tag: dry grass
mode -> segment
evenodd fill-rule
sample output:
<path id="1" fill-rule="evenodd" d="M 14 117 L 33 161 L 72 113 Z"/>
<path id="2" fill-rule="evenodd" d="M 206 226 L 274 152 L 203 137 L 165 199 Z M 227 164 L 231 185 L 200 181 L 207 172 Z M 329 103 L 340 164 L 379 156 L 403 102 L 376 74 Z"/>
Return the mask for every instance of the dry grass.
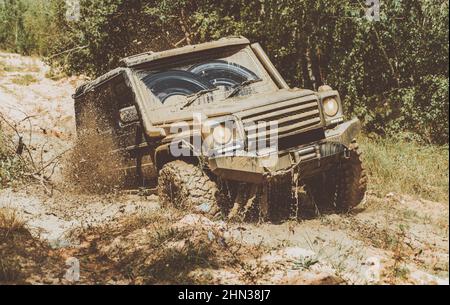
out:
<path id="1" fill-rule="evenodd" d="M 41 71 L 40 67 L 36 64 L 34 63 L 17 66 L 13 66 L 6 63 L 2 61 L 0 61 L 0 74 L 4 74 L 5 72 L 12 73 L 16 72 L 29 73 L 37 73 Z"/>
<path id="2" fill-rule="evenodd" d="M 63 258 L 53 253 L 48 244 L 32 236 L 28 230 L 24 221 L 20 218 L 15 210 L 4 208 L 0 208 L 0 284 L 18 284 L 41 283 L 57 283 L 66 269 Z"/>
<path id="3" fill-rule="evenodd" d="M 222 268 L 243 266 L 245 257 L 250 255 L 252 249 L 230 240 L 224 240 L 220 231 L 213 227 L 205 227 L 196 223 L 182 228 L 175 225 L 183 218 L 184 214 L 176 210 L 161 210 L 157 212 L 125 218 L 116 223 L 102 227 L 92 228 L 88 231 L 74 233 L 77 238 L 86 239 L 89 245 L 76 256 L 88 258 L 83 265 L 94 266 L 89 270 L 85 270 L 88 282 L 99 283 L 108 283 L 114 278 L 133 284 L 202 284 L 211 283 L 212 279 L 207 278 L 202 270 L 216 270 Z"/>
<path id="4" fill-rule="evenodd" d="M 40 72 L 40 68 L 39 66 L 35 64 L 30 64 L 32 65 L 27 65 L 24 70 L 24 72 L 34 73 L 38 73 Z"/>
<path id="5" fill-rule="evenodd" d="M 5 64 L 4 62 L 0 60 L 0 76 L 3 76 L 5 73 Z"/>
<path id="6" fill-rule="evenodd" d="M 0 208 L 0 278 L 0 283 L 10 283 L 17 282 L 22 276 L 20 265 L 13 255 L 11 255 L 10 247 L 16 248 L 11 242 L 15 234 L 22 234 L 25 230 L 24 221 L 19 218 L 16 211 L 12 209 Z"/>
<path id="7" fill-rule="evenodd" d="M 449 198 L 449 145 L 443 146 L 423 145 L 412 142 L 407 142 L 403 140 L 387 139 L 369 139 L 363 136 L 360 141 L 364 155 L 364 159 L 370 178 L 370 188 L 379 195 L 383 196 L 390 192 L 413 195 L 425 199 L 442 202 L 448 202 Z"/>
<path id="8" fill-rule="evenodd" d="M 49 71 L 45 73 L 45 77 L 54 81 L 58 81 L 68 76 L 60 69 L 55 67 L 51 67 Z"/>
<path id="9" fill-rule="evenodd" d="M 36 77 L 30 74 L 26 74 L 18 76 L 12 78 L 11 82 L 14 83 L 14 84 L 22 86 L 28 86 L 32 84 L 37 82 L 38 80 Z"/>
<path id="10" fill-rule="evenodd" d="M 17 211 L 13 209 L 4 208 L 0 208 L 0 230 L 14 231 L 18 231 L 24 229 L 25 222 L 17 215 Z"/>

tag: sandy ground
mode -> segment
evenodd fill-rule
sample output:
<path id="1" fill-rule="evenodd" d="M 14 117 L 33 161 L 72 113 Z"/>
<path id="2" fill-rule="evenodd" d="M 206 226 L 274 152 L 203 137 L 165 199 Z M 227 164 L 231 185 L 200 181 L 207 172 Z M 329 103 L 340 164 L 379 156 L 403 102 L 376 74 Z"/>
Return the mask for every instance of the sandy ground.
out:
<path id="1" fill-rule="evenodd" d="M 353 284 L 449 284 L 449 204 L 428 201 L 406 195 L 391 193 L 383 199 L 369 193 L 366 202 L 350 215 L 329 215 L 286 222 L 282 224 L 228 224 L 210 221 L 199 215 L 186 215 L 164 210 L 160 207 L 156 195 L 146 197 L 121 193 L 102 196 L 76 193 L 60 186 L 65 182 L 56 168 L 56 174 L 52 176 L 54 187 L 50 195 L 38 182 L 0 190 L 0 208 L 14 208 L 24 220 L 33 237 L 48 244 L 50 252 L 64 260 L 73 257 L 80 261 L 80 282 L 85 283 L 134 284 L 171 282 L 168 278 L 153 275 L 159 272 L 169 274 L 181 266 L 172 266 L 169 273 L 170 263 L 184 265 L 183 260 L 166 262 L 167 257 L 180 247 L 185 255 L 180 258 L 190 261 L 191 255 L 184 249 L 207 244 L 215 263 L 204 264 L 194 260 L 188 269 L 183 269 L 183 278 L 178 272 L 173 279 L 182 282 L 208 283 Z M 44 163 L 73 145 L 75 134 L 72 94 L 82 79 L 74 78 L 55 81 L 45 78 L 48 68 L 40 60 L 0 52 L 0 64 L 10 68 L 0 72 L 0 112 L 18 124 L 18 128 L 37 160 Z M 64 269 L 44 274 L 30 272 L 27 283 L 74 283 L 64 279 Z M 35 80 L 30 84 L 19 84 L 12 80 L 31 74 Z"/>

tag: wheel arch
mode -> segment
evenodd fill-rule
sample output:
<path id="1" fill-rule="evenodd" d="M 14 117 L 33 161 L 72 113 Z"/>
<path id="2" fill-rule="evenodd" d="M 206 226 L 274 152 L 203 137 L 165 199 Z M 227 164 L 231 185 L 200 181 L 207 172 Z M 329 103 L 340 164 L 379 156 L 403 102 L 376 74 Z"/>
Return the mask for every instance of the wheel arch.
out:
<path id="1" fill-rule="evenodd" d="M 170 143 L 165 144 L 161 145 L 155 149 L 154 156 L 154 160 L 155 166 L 158 172 L 162 169 L 164 165 L 173 161 L 180 160 L 190 164 L 197 164 L 199 163 L 199 159 L 195 155 L 192 149 L 190 149 L 191 155 L 192 156 L 186 156 L 174 157 L 171 152 L 170 149 Z"/>

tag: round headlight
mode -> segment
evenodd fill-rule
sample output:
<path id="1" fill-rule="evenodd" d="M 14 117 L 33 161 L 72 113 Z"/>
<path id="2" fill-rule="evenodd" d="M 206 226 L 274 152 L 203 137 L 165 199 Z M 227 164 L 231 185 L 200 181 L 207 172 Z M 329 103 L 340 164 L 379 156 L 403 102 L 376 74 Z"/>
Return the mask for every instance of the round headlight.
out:
<path id="1" fill-rule="evenodd" d="M 324 110 L 325 114 L 329 117 L 333 117 L 334 116 L 338 113 L 339 109 L 339 105 L 336 99 L 334 98 L 328 98 L 324 100 L 323 105 Z"/>
<path id="2" fill-rule="evenodd" d="M 232 131 L 228 128 L 224 126 L 220 125 L 216 127 L 215 127 L 213 131 L 213 138 L 216 143 L 220 145 L 224 145 L 228 143 L 232 140 Z"/>

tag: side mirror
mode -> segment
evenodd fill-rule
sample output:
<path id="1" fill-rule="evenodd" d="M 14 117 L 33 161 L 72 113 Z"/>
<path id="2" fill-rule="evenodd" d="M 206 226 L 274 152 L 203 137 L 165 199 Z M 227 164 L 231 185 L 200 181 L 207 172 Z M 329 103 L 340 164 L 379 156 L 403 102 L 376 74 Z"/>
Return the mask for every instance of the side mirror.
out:
<path id="1" fill-rule="evenodd" d="M 119 118 L 120 122 L 122 125 L 126 125 L 140 121 L 139 120 L 139 116 L 137 110 L 135 106 L 131 106 L 129 107 L 123 108 L 119 110 Z"/>

